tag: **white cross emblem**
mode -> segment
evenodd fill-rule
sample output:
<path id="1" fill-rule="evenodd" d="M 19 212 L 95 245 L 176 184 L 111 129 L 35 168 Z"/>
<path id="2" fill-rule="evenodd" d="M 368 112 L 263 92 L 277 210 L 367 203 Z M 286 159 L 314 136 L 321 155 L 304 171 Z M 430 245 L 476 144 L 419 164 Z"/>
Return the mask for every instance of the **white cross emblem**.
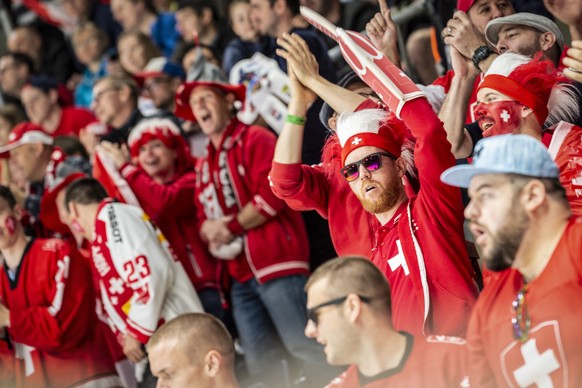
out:
<path id="1" fill-rule="evenodd" d="M 124 282 L 119 278 L 111 278 L 109 282 L 110 284 L 109 289 L 108 289 L 111 294 L 119 294 L 123 293 L 124 289 L 123 284 L 124 286 Z"/>
<path id="2" fill-rule="evenodd" d="M 537 348 L 536 339 L 530 339 L 521 346 L 521 351 L 525 364 L 514 371 L 514 376 L 518 384 L 523 387 L 535 384 L 539 388 L 548 388 L 553 387 L 552 380 L 550 374 L 560 368 L 560 364 L 557 359 L 552 349 L 547 350 L 540 354 Z"/>
<path id="3" fill-rule="evenodd" d="M 507 110 L 503 110 L 500 116 L 503 120 L 503 121 L 507 123 L 511 117 Z"/>
<path id="4" fill-rule="evenodd" d="M 357 137 L 353 139 L 352 144 L 353 145 L 357 145 L 363 140 L 359 137 Z"/>
<path id="5" fill-rule="evenodd" d="M 402 248 L 400 240 L 397 240 L 396 243 L 398 251 L 398 254 L 396 255 L 392 258 L 386 261 L 389 265 L 393 273 L 397 268 L 402 267 L 406 276 L 408 276 L 410 272 L 405 258 L 402 252 Z"/>

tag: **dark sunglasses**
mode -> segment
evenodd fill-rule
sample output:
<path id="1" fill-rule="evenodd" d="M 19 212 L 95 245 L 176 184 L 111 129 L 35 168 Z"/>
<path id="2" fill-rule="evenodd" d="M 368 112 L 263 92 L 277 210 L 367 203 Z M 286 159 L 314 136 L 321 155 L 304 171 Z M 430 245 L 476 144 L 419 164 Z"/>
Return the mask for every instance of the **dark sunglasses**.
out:
<path id="1" fill-rule="evenodd" d="M 518 292 L 516 297 L 512 304 L 514 315 L 511 320 L 512 324 L 513 333 L 514 339 L 524 342 L 529 338 L 529 331 L 531 326 L 531 322 L 526 301 L 526 294 L 528 290 L 528 286 L 526 283 Z"/>
<path id="2" fill-rule="evenodd" d="M 339 305 L 343 303 L 348 297 L 348 295 L 341 297 L 322 303 L 311 308 L 307 309 L 307 314 L 308 320 L 311 320 L 316 326 L 318 323 L 318 310 L 324 307 L 335 305 Z M 358 296 L 363 303 L 370 303 L 371 298 L 359 295 Z"/>
<path id="3" fill-rule="evenodd" d="M 395 160 L 397 159 L 393 154 L 385 152 L 377 152 L 369 155 L 358 161 L 349 164 L 343 167 L 340 171 L 344 177 L 349 183 L 355 180 L 359 177 L 359 166 L 363 165 L 368 172 L 372 172 L 377 170 L 382 167 L 382 156 L 385 156 L 391 159 Z"/>

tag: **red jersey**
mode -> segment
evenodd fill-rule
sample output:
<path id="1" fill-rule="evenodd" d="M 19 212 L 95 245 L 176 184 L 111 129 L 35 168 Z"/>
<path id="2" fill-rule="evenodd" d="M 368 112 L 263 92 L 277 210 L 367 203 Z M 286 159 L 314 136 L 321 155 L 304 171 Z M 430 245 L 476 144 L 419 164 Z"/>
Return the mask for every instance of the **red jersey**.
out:
<path id="1" fill-rule="evenodd" d="M 111 360 L 102 346 L 96 327 L 95 302 L 90 270 L 81 257 L 72 255 L 64 242 L 54 239 L 34 239 L 28 244 L 18 268 L 10 271 L 6 266 L 0 271 L 0 290 L 2 301 L 10 311 L 10 328 L 7 329 L 9 342 L 0 342 L 0 351 L 5 352 L 13 351 L 15 359 L 14 369 L 17 385 L 21 387 L 63 387 L 98 379 L 115 374 Z"/>
<path id="2" fill-rule="evenodd" d="M 471 387 L 531 386 L 544 387 L 582 387 L 582 381 L 582 333 L 579 326 L 582 321 L 582 310 L 579 305 L 582 297 L 582 218 L 572 217 L 548 263 L 540 275 L 529 283 L 524 302 L 528 309 L 531 322 L 528 339 L 524 341 L 514 339 L 512 320 L 515 314 L 512 305 L 524 283 L 522 275 L 512 268 L 492 275 L 479 298 L 471 318 L 467 339 L 468 343 Z"/>
<path id="3" fill-rule="evenodd" d="M 405 104 L 402 110 L 402 117 L 416 139 L 414 157 L 420 183 L 419 193 L 402 204 L 390 221 L 378 229 L 372 260 L 386 276 L 391 286 L 393 313 L 392 319 L 395 329 L 410 332 L 414 335 L 441 334 L 461 336 L 465 334 L 471 310 L 477 296 L 474 274 L 466 249 L 463 230 L 463 207 L 460 190 L 441 182 L 440 175 L 456 163 L 443 126 L 425 99 L 416 99 Z"/>
<path id="4" fill-rule="evenodd" d="M 407 348 L 400 364 L 396 367 L 372 377 L 365 377 L 359 373 L 357 366 L 352 365 L 341 375 L 332 381 L 326 388 L 384 388 L 388 387 L 395 388 L 420 388 L 425 387 L 436 388 L 440 387 L 444 388 L 461 387 L 467 386 L 467 368 L 466 345 L 465 340 L 455 337 L 440 336 L 414 337 L 407 335 Z"/>

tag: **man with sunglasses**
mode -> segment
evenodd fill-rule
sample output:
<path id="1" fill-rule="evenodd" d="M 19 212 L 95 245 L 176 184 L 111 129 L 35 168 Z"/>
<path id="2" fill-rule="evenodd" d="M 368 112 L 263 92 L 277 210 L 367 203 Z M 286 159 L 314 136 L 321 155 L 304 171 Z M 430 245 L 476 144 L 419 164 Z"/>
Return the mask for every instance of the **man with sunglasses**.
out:
<path id="1" fill-rule="evenodd" d="M 366 109 L 340 115 L 336 126 L 341 146 L 342 174 L 366 210 L 375 215 L 381 225 L 377 230 L 372 260 L 386 276 L 391 286 L 394 305 L 392 321 L 397 330 L 405 330 L 415 335 L 434 333 L 452 335 L 464 335 L 471 308 L 477 296 L 473 270 L 467 254 L 462 227 L 462 206 L 460 192 L 440 182 L 440 174 L 455 163 L 444 129 L 427 101 L 423 98 L 405 102 L 400 113 L 404 122 L 380 109 Z M 415 138 L 414 157 L 412 153 L 411 134 Z M 359 107 L 377 105 L 366 101 Z"/>
<path id="2" fill-rule="evenodd" d="M 316 270 L 306 284 L 308 315 L 309 319 L 304 333 L 323 345 L 328 362 L 333 365 L 351 365 L 344 373 L 332 381 L 328 386 L 335 388 L 348 387 L 352 388 L 363 387 L 369 388 L 392 387 L 458 387 L 465 378 L 466 365 L 465 340 L 455 337 L 440 336 L 416 337 L 404 331 L 399 332 L 394 329 L 390 318 L 392 314 L 389 284 L 382 272 L 367 259 L 355 257 L 342 257 L 327 262 Z"/>
<path id="3" fill-rule="evenodd" d="M 451 185 L 468 188 L 472 199 L 465 212 L 487 268 L 497 273 L 490 278 L 473 311 L 467 335 L 471 386 L 484 387 L 509 386 L 582 387 L 582 349 L 582 334 L 579 328 L 582 317 L 580 302 L 582 298 L 582 218 L 573 216 L 564 189 L 561 185 L 559 169 L 542 143 L 530 136 L 506 134 L 487 138 L 477 143 L 473 164 L 453 167 L 442 174 L 442 180 Z"/>

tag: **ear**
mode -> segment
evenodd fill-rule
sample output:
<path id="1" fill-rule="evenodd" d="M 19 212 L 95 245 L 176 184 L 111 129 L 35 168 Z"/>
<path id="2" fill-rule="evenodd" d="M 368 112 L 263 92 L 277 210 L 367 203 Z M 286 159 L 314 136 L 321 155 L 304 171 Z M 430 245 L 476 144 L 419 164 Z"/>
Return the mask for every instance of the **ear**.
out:
<path id="1" fill-rule="evenodd" d="M 544 184 L 539 180 L 534 179 L 527 183 L 523 188 L 521 192 L 520 200 L 525 210 L 529 213 L 536 211 L 539 207 L 543 205 L 547 196 L 546 190 Z"/>
<path id="2" fill-rule="evenodd" d="M 21 221 L 24 213 L 22 207 L 18 204 L 16 204 L 13 211 L 14 211 L 14 215 L 19 222 Z"/>
<path id="3" fill-rule="evenodd" d="M 337 117 L 336 115 L 332 115 L 328 120 L 328 125 L 334 132 L 337 131 Z"/>
<path id="4" fill-rule="evenodd" d="M 281 15 L 286 11 L 287 7 L 287 5 L 286 0 L 276 0 L 272 7 L 275 12 L 277 15 Z"/>
<path id="5" fill-rule="evenodd" d="M 174 94 L 178 91 L 177 90 L 183 82 L 179 77 L 173 77 L 171 80 L 170 84 L 171 90 L 172 90 Z"/>
<path id="6" fill-rule="evenodd" d="M 130 100 L 131 96 L 131 91 L 129 87 L 130 86 L 123 85 L 125 86 L 122 86 L 119 92 L 120 99 L 124 102 L 126 102 Z"/>
<path id="7" fill-rule="evenodd" d="M 204 374 L 211 378 L 215 378 L 219 374 L 221 367 L 223 361 L 222 356 L 218 351 L 214 350 L 210 350 L 206 355 L 204 359 Z"/>
<path id="8" fill-rule="evenodd" d="M 400 157 L 395 161 L 398 174 L 398 176 L 402 178 L 405 175 L 406 171 L 406 163 L 404 159 L 405 158 Z"/>
<path id="9" fill-rule="evenodd" d="M 49 100 L 50 100 L 52 104 L 57 104 L 58 100 L 58 90 L 56 89 L 51 89 L 48 94 Z"/>
<path id="10" fill-rule="evenodd" d="M 525 118 L 535 113 L 534 112 L 530 107 L 523 105 L 521 109 L 521 117 L 524 118 Z"/>
<path id="11" fill-rule="evenodd" d="M 544 52 L 549 50 L 555 43 L 556 41 L 556 37 L 553 33 L 549 32 L 546 32 L 541 34 L 539 39 L 541 48 Z"/>
<path id="12" fill-rule="evenodd" d="M 344 305 L 344 311 L 347 318 L 350 323 L 356 323 L 360 319 L 361 315 L 362 306 L 363 302 L 361 300 L 358 295 L 351 293 L 353 294 L 349 294 Z"/>
<path id="13" fill-rule="evenodd" d="M 235 102 L 236 98 L 237 97 L 233 94 L 235 93 L 229 93 L 225 96 L 227 104 L 229 108 L 229 110 L 232 110 L 234 102 Z"/>
<path id="14" fill-rule="evenodd" d="M 67 206 L 67 211 L 69 212 L 71 219 L 77 219 L 79 214 L 79 210 L 76 203 L 72 202 L 69 202 Z"/>
<path id="15" fill-rule="evenodd" d="M 202 11 L 201 16 L 201 20 L 203 25 L 206 26 L 211 25 L 213 21 L 213 14 L 211 9 L 209 8 L 204 8 Z"/>

